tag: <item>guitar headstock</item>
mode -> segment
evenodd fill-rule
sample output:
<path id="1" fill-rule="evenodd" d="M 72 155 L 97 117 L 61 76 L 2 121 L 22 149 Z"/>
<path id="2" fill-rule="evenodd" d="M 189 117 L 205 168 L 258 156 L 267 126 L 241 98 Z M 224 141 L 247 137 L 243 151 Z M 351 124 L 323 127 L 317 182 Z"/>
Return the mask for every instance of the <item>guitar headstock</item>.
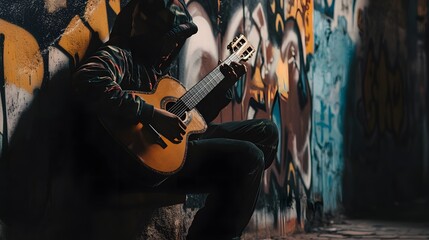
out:
<path id="1" fill-rule="evenodd" d="M 231 54 L 234 54 L 238 56 L 240 61 L 241 60 L 246 61 L 252 56 L 255 51 L 254 47 L 250 44 L 244 35 L 240 34 L 240 36 L 234 38 L 232 42 L 226 47 L 230 50 Z"/>

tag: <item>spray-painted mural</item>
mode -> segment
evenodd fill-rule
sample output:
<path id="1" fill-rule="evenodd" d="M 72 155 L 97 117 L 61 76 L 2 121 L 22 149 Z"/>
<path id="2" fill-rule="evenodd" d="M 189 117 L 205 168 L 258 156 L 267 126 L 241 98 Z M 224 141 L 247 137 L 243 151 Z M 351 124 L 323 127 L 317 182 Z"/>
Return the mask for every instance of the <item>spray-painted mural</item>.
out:
<path id="1" fill-rule="evenodd" d="M 207 74 L 218 62 L 228 56 L 226 45 L 238 34 L 244 33 L 257 51 L 247 64 L 249 71 L 235 86 L 235 97 L 232 103 L 218 115 L 217 121 L 226 121 L 259 118 L 272 119 L 277 125 L 281 134 L 280 147 L 275 163 L 266 171 L 263 183 L 263 191 L 249 230 L 260 233 L 255 237 L 266 237 L 268 233 L 272 235 L 282 235 L 304 227 L 306 207 L 311 186 L 312 172 L 311 149 L 310 142 L 312 114 L 312 96 L 307 75 L 308 69 L 307 56 L 314 52 L 313 11 L 313 1 L 285 1 L 273 0 L 269 1 L 189 1 L 188 6 L 200 31 L 185 44 L 179 63 L 180 79 L 190 86 Z"/>
<path id="2" fill-rule="evenodd" d="M 397 178 L 381 179 L 375 177 L 381 169 L 391 172 L 408 164 L 397 159 L 407 159 L 412 151 L 416 159 L 427 158 L 427 152 L 421 150 L 422 142 L 427 142 L 427 119 L 421 110 L 425 108 L 427 64 L 424 44 L 421 40 L 425 34 L 427 2 L 407 3 L 403 1 L 333 0 L 211 0 L 187 0 L 188 7 L 200 31 L 185 44 L 177 63 L 176 76 L 189 88 L 229 55 L 226 46 L 239 32 L 245 34 L 257 51 L 247 64 L 249 72 L 234 87 L 234 100 L 215 120 L 220 122 L 256 118 L 271 118 L 278 127 L 281 137 L 276 160 L 264 175 L 261 196 L 246 234 L 247 238 L 278 236 L 307 228 L 318 214 L 329 213 L 335 214 L 341 207 L 344 195 L 357 201 L 370 198 L 376 191 L 385 191 L 387 197 L 395 195 L 391 187 L 399 185 L 414 168 L 410 168 Z M 63 81 L 76 64 L 85 57 L 86 53 L 108 39 L 115 17 L 128 1 L 110 0 L 69 1 L 65 0 L 26 1 L 0 0 L 0 90 L 1 111 L 0 118 L 1 150 L 6 150 L 23 114 L 33 102 L 39 91 L 54 83 Z M 357 197 L 349 192 L 357 186 L 369 186 L 378 185 Z M 423 175 L 428 176 L 428 161 L 422 163 Z M 389 164 L 387 159 L 396 159 L 404 164 Z M 354 169 L 343 178 L 345 166 Z M 357 177 L 364 172 L 369 176 L 356 182 Z M 189 204 L 185 204 L 185 212 L 191 212 Z M 343 189 L 343 179 L 347 186 Z"/>
<path id="3" fill-rule="evenodd" d="M 4 91 L 2 97 L 2 113 L 1 118 L 3 147 L 7 146 L 8 136 L 12 135 L 19 117 L 32 100 L 34 92 L 58 73 L 74 67 L 77 62 L 82 59 L 91 43 L 104 41 L 108 39 L 110 27 L 113 25 L 114 17 L 120 10 L 120 0 L 100 1 L 94 0 L 69 3 L 65 1 L 51 1 L 47 0 L 34 5 L 24 1 L 8 1 L 8 3 L 1 2 L 0 26 L 2 62 L 3 66 L 1 79 L 4 84 Z"/>
<path id="4" fill-rule="evenodd" d="M 226 46 L 238 32 L 247 35 L 251 43 L 257 47 L 257 52 L 248 64 L 248 74 L 235 87 L 235 100 L 220 115 L 216 121 L 224 121 L 257 118 L 270 118 L 277 124 L 282 135 L 277 160 L 266 173 L 263 184 L 263 192 L 250 231 L 260 231 L 262 237 L 271 231 L 276 231 L 277 236 L 303 227 L 312 179 L 311 145 L 312 97 L 307 73 L 309 68 L 307 58 L 314 50 L 313 15 L 313 1 L 274 1 L 187 1 L 188 6 L 200 30 L 186 45 L 179 60 L 179 77 L 188 86 L 192 85 L 228 55 Z M 6 85 L 2 93 L 2 132 L 3 148 L 7 148 L 7 144 L 23 111 L 30 105 L 37 90 L 52 81 L 60 81 L 85 55 L 89 48 L 107 40 L 109 31 L 115 17 L 125 3 L 117 1 L 80 1 L 72 3 L 67 1 L 47 1 L 37 6 L 18 1 L 10 3 L 9 11 L 2 11 L 0 30 L 2 35 L 3 73 L 2 79 Z M 41 18 L 43 21 L 32 21 L 26 14 L 30 13 L 35 18 Z M 260 219 L 267 219 L 263 224 Z"/>
<path id="5" fill-rule="evenodd" d="M 312 153 L 313 161 L 313 194 L 315 201 L 323 201 L 323 206 L 326 213 L 337 211 L 342 199 L 342 173 L 344 166 L 344 119 L 346 104 L 346 93 L 350 79 L 350 74 L 355 56 L 355 49 L 359 37 L 356 33 L 357 25 L 357 12 L 364 0 L 358 4 L 354 1 L 345 1 L 315 1 L 314 28 L 316 38 L 315 43 L 315 53 L 312 59 L 309 76 L 312 81 L 314 110 L 313 111 Z"/>

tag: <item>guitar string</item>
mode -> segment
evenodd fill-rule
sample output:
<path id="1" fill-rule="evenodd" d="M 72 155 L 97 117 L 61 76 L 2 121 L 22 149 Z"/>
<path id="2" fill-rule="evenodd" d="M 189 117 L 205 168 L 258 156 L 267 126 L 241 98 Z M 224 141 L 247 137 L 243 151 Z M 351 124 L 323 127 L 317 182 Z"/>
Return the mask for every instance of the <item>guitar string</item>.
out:
<path id="1" fill-rule="evenodd" d="M 207 85 L 214 84 L 213 88 L 223 80 L 221 79 L 217 78 L 223 75 L 221 71 L 220 73 L 219 67 L 214 70 L 216 71 L 213 77 L 210 80 L 210 76 L 208 76 L 208 80 L 202 88 L 198 89 L 198 91 L 192 95 L 197 97 L 201 99 L 193 99 L 191 96 L 190 98 L 186 100 L 188 104 L 189 103 L 193 104 L 193 108 L 197 105 L 199 101 L 205 97 L 205 96 L 201 98 L 201 92 L 209 92 L 214 89 L 211 89 L 207 88 Z M 233 61 L 238 60 L 239 60 L 239 58 L 235 55 L 231 55 L 230 57 L 226 59 L 223 63 L 227 63 L 228 64 Z M 182 116 L 187 110 L 187 106 L 180 108 L 179 116 Z M 237 57 L 236 59 L 233 58 Z M 218 82 L 215 81 L 220 81 Z"/>
<path id="2" fill-rule="evenodd" d="M 207 95 L 203 94 L 207 94 L 216 87 L 216 85 L 223 79 L 219 79 L 223 74 L 218 70 L 220 69 L 216 69 L 203 80 L 205 80 L 201 88 L 197 88 L 185 95 L 183 99 L 180 99 L 180 103 L 178 100 L 178 104 L 174 105 L 177 107 L 170 111 L 180 117 L 184 114 L 189 110 L 193 109 L 198 103 L 200 101 Z M 224 61 L 224 63 L 226 62 L 228 61 Z"/>
<path id="3" fill-rule="evenodd" d="M 189 109 L 189 104 L 194 104 L 197 102 L 192 100 L 192 96 L 196 96 L 196 94 L 199 94 L 201 90 L 202 91 L 207 90 L 206 85 L 210 84 L 214 79 L 215 81 L 217 77 L 221 76 L 221 74 L 219 74 L 219 67 L 217 67 L 209 73 L 202 81 L 204 81 L 205 82 L 203 86 L 199 89 L 198 88 L 194 88 L 192 89 L 179 99 L 178 104 L 175 104 L 170 110 L 170 112 L 174 113 L 179 117 L 184 113 L 183 110 Z M 232 56 L 228 57 L 223 63 L 232 58 Z M 182 103 L 186 106 L 179 106 L 181 105 L 179 101 L 184 102 Z M 196 91 L 198 91 L 196 93 L 192 93 Z M 215 83 L 214 87 L 217 85 Z"/>
<path id="4" fill-rule="evenodd" d="M 189 110 L 191 109 L 196 106 L 196 105 L 202 98 L 198 100 L 192 100 L 192 98 L 190 92 L 194 90 L 191 89 L 188 93 L 181 97 L 185 97 L 181 99 L 180 100 L 186 105 L 182 107 L 178 104 L 172 107 L 172 112 L 177 110 L 181 114 L 178 116 L 181 116 L 187 109 Z M 220 72 L 222 74 L 219 70 L 218 66 L 217 68 L 210 72 L 208 76 L 201 81 L 209 80 L 204 84 L 208 85 L 213 82 L 211 81 L 213 80 L 217 80 L 216 76 L 217 77 L 222 76 L 218 73 Z M 234 53 L 234 54 L 228 57 L 223 63 L 228 63 L 228 64 L 233 61 L 238 61 L 241 59 L 237 56 L 238 55 Z M 209 89 L 204 86 L 201 88 L 195 93 L 192 95 L 197 95 L 201 93 L 200 92 Z M 213 75 L 212 73 L 216 71 L 219 71 L 214 74 L 215 78 L 210 79 L 210 76 Z M 190 103 L 194 105 L 192 108 L 189 108 L 186 104 Z M 216 87 L 216 86 L 219 82 L 214 84 L 213 88 Z"/>
<path id="5" fill-rule="evenodd" d="M 192 110 L 198 103 L 198 102 L 202 100 L 205 96 L 204 97 L 200 99 L 196 99 L 192 96 L 200 96 L 201 93 L 207 92 L 207 94 L 212 90 L 219 84 L 222 79 L 218 82 L 215 81 L 220 79 L 217 78 L 223 75 L 218 66 L 216 69 L 215 69 L 206 76 L 208 77 L 204 79 L 203 80 L 207 79 L 206 83 L 199 89 L 197 89 L 197 92 L 192 94 L 191 96 L 190 91 L 191 93 L 192 89 L 187 93 L 189 94 L 185 94 L 183 99 L 179 99 L 173 107 L 169 110 L 170 112 L 175 114 L 180 117 L 188 110 L 188 104 L 192 104 Z M 240 60 L 236 55 L 232 55 L 223 62 L 223 64 L 225 63 L 229 64 L 230 62 Z M 179 106 L 183 104 L 177 102 L 183 101 L 184 106 Z"/>
<path id="6" fill-rule="evenodd" d="M 199 89 L 194 89 L 198 92 L 191 94 L 185 96 L 188 98 L 180 99 L 176 105 L 171 108 L 170 112 L 180 117 L 188 110 L 190 110 L 188 106 L 192 106 L 191 110 L 198 102 L 197 100 L 193 100 L 191 96 L 195 96 L 203 91 L 209 89 L 205 86 L 203 86 Z M 209 80 L 204 84 L 207 85 L 213 83 L 216 78 L 221 76 L 223 74 L 216 73 L 212 75 L 212 79 L 209 75 L 206 79 Z M 184 104 L 179 104 L 181 103 L 179 101 L 180 101 Z"/>

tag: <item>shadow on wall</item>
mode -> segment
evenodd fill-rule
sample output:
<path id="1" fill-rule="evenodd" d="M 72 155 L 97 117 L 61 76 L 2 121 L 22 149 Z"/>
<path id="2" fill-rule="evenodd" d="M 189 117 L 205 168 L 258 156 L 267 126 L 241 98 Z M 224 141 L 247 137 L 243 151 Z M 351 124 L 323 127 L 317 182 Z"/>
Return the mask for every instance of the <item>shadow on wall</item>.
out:
<path id="1" fill-rule="evenodd" d="M 68 81 L 63 81 L 49 81 L 34 93 L 34 99 L 21 116 L 16 126 L 16 130 L 10 139 L 9 145 L 3 153 L 1 164 L 1 199 L 0 206 L 2 219 L 8 227 L 7 232 L 11 239 L 25 239 L 31 236 L 46 236 L 42 229 L 55 223 L 59 224 L 59 216 L 53 216 L 60 214 L 65 217 L 60 221 L 65 221 L 70 218 L 70 213 L 76 212 L 79 199 L 76 190 L 72 184 L 73 145 L 72 112 L 69 104 Z"/>
<path id="2" fill-rule="evenodd" d="M 83 132 L 76 124 L 83 120 L 77 113 L 72 104 L 70 96 L 70 73 L 74 66 L 61 65 L 54 74 L 48 65 L 51 46 L 58 47 L 63 33 L 74 23 L 83 19 L 87 20 L 75 31 L 68 35 L 74 45 L 81 46 L 72 40 L 80 40 L 79 32 L 90 41 L 86 52 L 91 52 L 102 44 L 97 31 L 107 29 L 109 23 L 115 16 L 111 1 L 109 5 L 101 4 L 105 1 L 99 1 L 99 5 L 85 1 L 69 1 L 65 6 L 53 5 L 51 1 L 30 4 L 26 1 L 10 0 L 6 5 L 2 0 L 0 12 L 0 35 L 2 40 L 0 44 L 0 74 L 3 116 L 3 144 L 0 162 L 0 219 L 4 223 L 0 230 L 0 238 L 15 239 L 87 239 L 86 235 L 89 231 L 89 212 L 87 204 L 87 191 L 91 187 L 85 184 L 90 177 L 87 171 L 90 165 L 83 161 L 91 161 L 91 152 L 84 153 L 80 148 Z M 6 85 L 12 85 L 13 77 L 6 78 L 4 60 L 6 51 L 21 53 L 28 49 L 18 48 L 19 44 L 6 45 L 11 49 L 5 49 L 5 38 L 10 42 L 17 38 L 23 38 L 22 32 L 28 35 L 40 46 L 41 60 L 45 64 L 41 71 L 44 76 L 40 88 L 28 93 L 31 97 L 31 102 L 22 113 L 15 111 L 23 106 L 22 102 L 6 100 L 19 93 L 6 91 Z M 10 128 L 7 124 L 9 115 L 20 115 L 11 137 L 7 136 Z M 80 52 L 73 56 L 63 48 L 63 54 L 70 54 L 70 62 L 78 61 Z M 13 63 L 20 60 L 9 54 L 7 60 Z M 92 21 L 94 16 L 100 17 L 99 21 Z M 48 4 L 54 6 L 55 9 L 47 8 Z M 31 77 L 27 76 L 31 82 Z"/>
<path id="3" fill-rule="evenodd" d="M 349 215 L 361 217 L 404 218 L 428 219 L 429 208 L 428 193 L 423 183 L 424 177 L 423 164 L 427 155 L 427 131 L 426 112 L 425 102 L 427 95 L 420 94 L 420 81 L 426 81 L 425 70 L 414 66 L 425 66 L 416 56 L 419 51 L 427 53 L 424 49 L 416 47 L 420 37 L 417 30 L 417 17 L 411 13 L 417 13 L 416 3 L 388 4 L 372 2 L 359 12 L 359 33 L 362 41 L 350 73 L 350 82 L 347 96 L 345 144 L 344 201 L 346 211 Z M 400 33 L 405 33 L 403 39 Z M 396 16 L 393 20 L 390 16 Z"/>
<path id="4" fill-rule="evenodd" d="M 78 114 L 71 101 L 70 72 L 74 69 L 63 69 L 50 76 L 45 66 L 45 77 L 41 86 L 32 92 L 32 100 L 20 116 L 12 136 L 3 143 L 2 156 L 0 163 L 0 219 L 4 223 L 0 230 L 0 238 L 15 239 L 55 239 L 67 237 L 71 239 L 85 239 L 89 231 L 90 212 L 87 205 L 88 197 L 87 192 L 90 188 L 87 180 L 92 177 L 87 173 L 92 165 L 83 161 L 91 161 L 91 152 L 83 152 L 80 144 L 83 134 L 78 124 L 84 121 Z M 0 79 L 5 87 L 5 78 L 3 61 L 4 53 L 3 40 L 0 47 L 1 72 Z M 94 33 L 87 52 L 91 52 L 101 45 L 98 35 Z M 5 104 L 5 90 L 3 86 L 2 93 L 3 110 L 8 109 Z M 43 56 L 44 62 L 48 62 L 48 56 Z M 6 135 L 8 128 L 3 128 Z"/>

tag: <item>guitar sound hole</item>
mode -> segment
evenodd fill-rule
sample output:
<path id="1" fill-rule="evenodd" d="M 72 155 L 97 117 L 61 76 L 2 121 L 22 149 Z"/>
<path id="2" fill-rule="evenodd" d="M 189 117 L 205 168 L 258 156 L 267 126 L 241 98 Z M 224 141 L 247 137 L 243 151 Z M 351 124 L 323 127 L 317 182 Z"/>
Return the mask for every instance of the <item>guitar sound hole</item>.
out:
<path id="1" fill-rule="evenodd" d="M 170 112 L 173 112 L 169 110 L 175 105 L 175 102 L 168 102 L 166 105 L 166 110 Z M 178 116 L 182 119 L 181 120 L 185 122 L 188 116 L 188 112 L 186 111 L 180 116 Z M 176 111 L 174 112 L 175 114 L 177 110 L 176 109 L 172 109 Z M 182 112 L 181 110 L 180 112 Z"/>

